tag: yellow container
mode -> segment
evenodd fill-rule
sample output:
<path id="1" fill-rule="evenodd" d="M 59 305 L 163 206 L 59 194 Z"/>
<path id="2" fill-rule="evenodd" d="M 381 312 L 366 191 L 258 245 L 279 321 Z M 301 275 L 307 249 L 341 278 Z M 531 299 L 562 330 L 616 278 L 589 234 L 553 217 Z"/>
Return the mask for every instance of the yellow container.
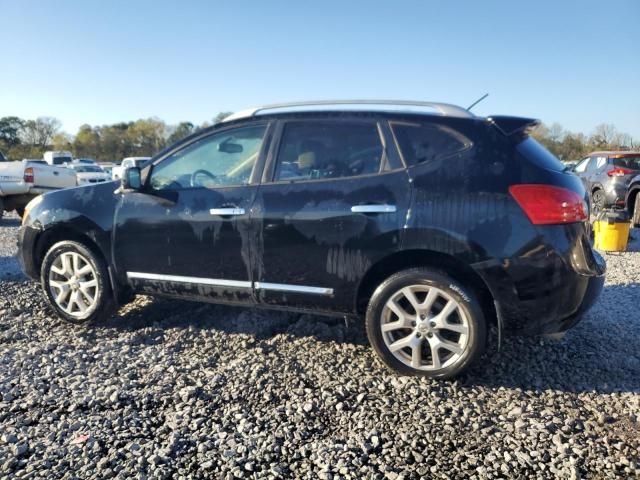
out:
<path id="1" fill-rule="evenodd" d="M 608 213 L 598 217 L 594 224 L 594 245 L 596 249 L 607 251 L 626 251 L 630 228 L 630 223 L 625 214 Z"/>

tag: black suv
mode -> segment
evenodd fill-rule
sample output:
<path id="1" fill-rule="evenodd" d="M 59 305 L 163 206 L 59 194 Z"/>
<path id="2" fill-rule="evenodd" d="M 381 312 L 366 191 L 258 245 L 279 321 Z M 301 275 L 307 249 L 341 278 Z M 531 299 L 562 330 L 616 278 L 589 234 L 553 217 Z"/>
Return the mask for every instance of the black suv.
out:
<path id="1" fill-rule="evenodd" d="M 104 318 L 138 292 L 205 301 L 364 317 L 370 342 L 382 360 L 395 371 L 441 378 L 451 377 L 469 366 L 484 350 L 489 325 L 495 324 L 500 333 L 543 334 L 563 332 L 573 326 L 598 297 L 604 282 L 605 263 L 592 249 L 587 231 L 587 194 L 579 179 L 528 135 L 536 120 L 501 116 L 482 119 L 455 105 L 421 102 L 350 101 L 279 105 L 241 112 L 162 151 L 145 167 L 127 169 L 120 185 L 112 182 L 49 193 L 29 204 L 20 234 L 20 259 L 25 272 L 40 282 L 52 306 L 61 317 L 79 323 Z"/>

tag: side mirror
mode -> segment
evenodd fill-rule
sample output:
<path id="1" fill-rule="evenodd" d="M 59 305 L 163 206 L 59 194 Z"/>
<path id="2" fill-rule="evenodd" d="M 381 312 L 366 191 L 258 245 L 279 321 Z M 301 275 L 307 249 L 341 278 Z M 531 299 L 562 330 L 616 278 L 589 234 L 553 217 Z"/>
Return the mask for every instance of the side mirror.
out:
<path id="1" fill-rule="evenodd" d="M 124 190 L 138 190 L 142 187 L 141 180 L 141 173 L 138 167 L 126 168 L 121 178 L 121 185 Z"/>

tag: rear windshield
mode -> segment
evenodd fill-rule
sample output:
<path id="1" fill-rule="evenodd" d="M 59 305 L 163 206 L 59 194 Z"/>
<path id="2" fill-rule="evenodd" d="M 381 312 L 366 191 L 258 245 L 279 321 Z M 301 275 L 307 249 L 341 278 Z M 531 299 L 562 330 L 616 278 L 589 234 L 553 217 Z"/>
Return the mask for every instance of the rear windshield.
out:
<path id="1" fill-rule="evenodd" d="M 612 159 L 613 163 L 616 167 L 620 167 L 625 168 L 636 170 L 640 170 L 640 155 L 636 156 L 632 156 L 616 158 Z"/>
<path id="2" fill-rule="evenodd" d="M 88 172 L 96 173 L 100 173 L 104 171 L 99 167 L 98 166 L 80 165 L 76 165 L 72 168 L 76 171 L 82 173 L 90 173 Z"/>
<path id="3" fill-rule="evenodd" d="M 66 163 L 70 163 L 72 160 L 72 158 L 70 157 L 54 157 L 53 160 L 53 164 L 56 165 L 61 165 Z"/>
<path id="4" fill-rule="evenodd" d="M 519 153 L 538 166 L 545 169 L 555 171 L 564 171 L 566 167 L 563 163 L 543 146 L 533 138 L 529 137 L 524 140 L 516 147 Z"/>

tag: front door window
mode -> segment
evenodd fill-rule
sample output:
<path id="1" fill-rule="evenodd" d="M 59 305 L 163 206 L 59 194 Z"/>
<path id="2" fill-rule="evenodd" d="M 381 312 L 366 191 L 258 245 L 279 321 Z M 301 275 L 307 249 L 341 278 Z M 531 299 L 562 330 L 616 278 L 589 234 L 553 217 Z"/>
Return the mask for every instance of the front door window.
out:
<path id="1" fill-rule="evenodd" d="M 257 159 L 266 129 L 266 125 L 256 125 L 229 130 L 225 130 L 206 137 L 189 145 L 168 157 L 154 167 L 151 176 L 151 187 L 156 190 L 178 190 L 205 187 L 210 188 L 245 185 L 249 183 L 252 171 Z"/>

